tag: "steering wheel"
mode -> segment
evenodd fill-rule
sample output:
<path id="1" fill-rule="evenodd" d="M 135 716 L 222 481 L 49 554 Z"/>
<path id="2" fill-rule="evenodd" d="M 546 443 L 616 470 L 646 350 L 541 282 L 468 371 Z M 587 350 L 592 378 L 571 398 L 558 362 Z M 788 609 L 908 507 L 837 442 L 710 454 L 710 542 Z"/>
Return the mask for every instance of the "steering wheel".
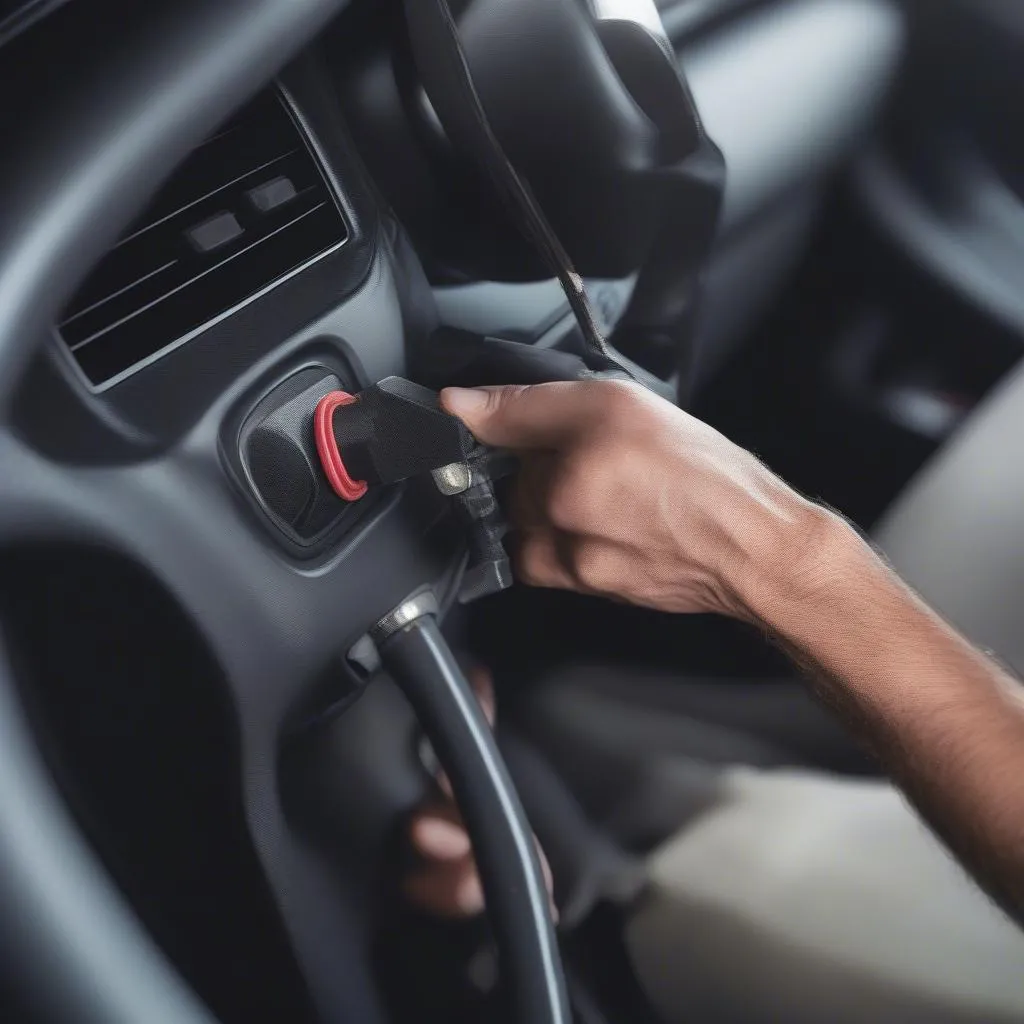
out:
<path id="1" fill-rule="evenodd" d="M 275 772 L 280 736 L 314 680 L 377 622 L 423 586 L 450 590 L 464 550 L 457 531 L 412 489 L 398 489 L 368 511 L 357 534 L 312 570 L 285 557 L 253 525 L 223 469 L 219 427 L 231 409 L 216 394 L 177 445 L 163 449 L 138 436 L 133 450 L 113 460 L 64 460 L 21 436 L 15 400 L 25 376 L 52 343 L 52 326 L 77 287 L 181 159 L 258 89 L 346 6 L 345 0 L 183 0 L 125 17 L 116 52 L 79 52 L 73 88 L 32 98 L 32 119 L 21 110 L 3 113 L 5 137 L 20 160 L 6 163 L 0 231 L 0 547 L 7 552 L 61 542 L 116 553 L 156 581 L 195 626 L 221 672 L 239 737 L 239 787 L 253 846 L 289 923 L 289 906 L 315 916 L 330 913 L 304 881 L 314 858 L 280 841 L 287 826 Z M 7 969 L 44 1020 L 136 1024 L 196 1024 L 214 1019 L 149 936 L 85 839 L 42 758 L 10 663 L 0 654 L 0 913 Z M 638 103 L 616 73 L 642 81 L 633 62 L 659 34 L 654 4 L 601 1 L 590 19 L 562 25 L 586 80 L 600 83 L 620 126 L 647 121 L 667 91 L 653 84 Z M 289 930 L 322 1020 L 372 1020 L 377 1012 L 366 960 L 353 935 L 347 963 L 327 963 L 313 927 Z M 623 219 L 636 199 L 631 189 L 614 218 L 634 257 L 658 248 L 647 217 L 643 231 Z M 544 3 L 500 1 L 490 15 L 538 17 Z M 596 45 L 601 21 L 626 27 L 615 44 Z M 518 129 L 497 98 L 488 104 L 504 134 Z M 669 162 L 650 151 L 645 173 L 669 178 Z M 589 251 L 595 231 L 591 225 L 567 243 L 578 253 Z M 32 411 L 71 431 L 79 428 L 58 409 Z M 272 358 L 238 369 L 256 384 Z M 592 190 L 621 187 L 624 177 L 606 173 Z M 512 161 L 538 168 L 536 153 L 526 161 L 506 134 Z M 393 335 L 409 327 L 401 322 L 385 325 Z M 538 194 L 550 203 L 555 192 L 540 186 Z M 389 287 L 400 289 L 408 283 L 396 274 Z M 111 413 L 96 402 L 97 417 Z"/>
<path id="2" fill-rule="evenodd" d="M 419 77 L 393 71 L 390 48 L 373 58 L 354 50 L 350 69 L 338 70 L 349 121 L 375 179 L 409 230 L 429 273 L 436 281 L 523 280 L 559 276 L 587 341 L 596 345 L 579 277 L 624 278 L 639 271 L 631 302 L 609 340 L 616 349 L 658 377 L 678 376 L 678 397 L 687 399 L 701 273 L 717 229 L 725 176 L 724 156 L 708 137 L 653 0 L 405 0 L 406 22 Z"/>

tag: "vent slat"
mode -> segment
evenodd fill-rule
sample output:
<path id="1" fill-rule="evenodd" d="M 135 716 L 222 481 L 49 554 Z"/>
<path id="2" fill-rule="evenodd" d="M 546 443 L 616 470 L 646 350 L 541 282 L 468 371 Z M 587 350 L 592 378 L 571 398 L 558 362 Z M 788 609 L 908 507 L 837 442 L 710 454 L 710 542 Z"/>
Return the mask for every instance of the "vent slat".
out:
<path id="1" fill-rule="evenodd" d="M 65 327 L 103 305 L 150 281 L 155 277 L 166 272 L 177 264 L 178 260 L 171 260 L 161 266 L 119 289 L 113 293 L 105 296 L 97 301 L 68 317 L 61 326 Z"/>
<path id="2" fill-rule="evenodd" d="M 136 308 L 119 320 L 88 336 L 71 346 L 73 352 L 77 352 L 96 339 L 127 324 L 134 318 L 199 283 L 208 275 L 217 273 L 230 263 L 256 247 L 266 243 L 284 231 L 297 224 L 311 214 L 323 209 L 326 204 L 321 202 L 314 209 L 301 214 L 282 227 L 252 242 L 208 269 L 173 288 L 168 291 L 162 292 L 146 303 Z"/>
<path id="3" fill-rule="evenodd" d="M 299 149 L 294 149 L 270 159 L 204 194 L 192 200 L 185 205 L 174 210 L 149 223 L 143 225 L 121 239 L 114 248 L 119 248 L 133 241 L 140 236 L 172 219 L 186 214 L 201 203 L 219 195 L 231 187 L 272 168 L 278 163 L 299 152 Z"/>
<path id="4" fill-rule="evenodd" d="M 138 287 L 120 290 L 98 298 L 88 309 L 73 313 L 61 326 L 62 334 L 74 351 L 85 340 L 101 332 L 116 321 L 126 320 L 133 311 L 155 302 L 224 264 L 230 256 L 274 234 L 286 219 L 293 220 L 319 203 L 325 202 L 317 189 L 306 190 L 284 209 L 260 218 L 259 230 L 246 231 L 236 241 L 210 253 L 197 253 L 189 246 L 182 227 L 169 246 L 165 237 L 164 252 L 155 252 L 154 258 L 166 255 L 172 246 L 176 250 L 177 258 L 167 273 L 156 275 L 148 274 L 137 282 Z M 122 278 L 133 272 L 132 267 L 148 266 L 151 261 L 150 254 L 128 253 L 116 266 L 116 272 Z M 202 222 L 202 216 L 195 218 L 196 222 Z"/>
<path id="5" fill-rule="evenodd" d="M 317 164 L 277 95 L 270 92 L 257 100 L 197 148 L 174 173 L 156 198 L 101 262 L 67 308 L 58 330 L 87 377 L 95 384 L 103 384 L 161 353 L 348 238 L 345 224 Z"/>
<path id="6" fill-rule="evenodd" d="M 268 277 L 271 282 L 279 278 L 278 268 L 285 263 L 297 268 L 308 260 L 310 251 L 322 252 L 337 243 L 336 213 L 325 206 L 280 232 L 270 245 L 254 246 L 223 268 L 227 273 L 207 276 L 195 282 L 193 287 L 181 290 L 92 341 L 73 354 L 89 378 L 96 381 L 108 381 L 139 361 L 138 338 L 150 338 L 155 334 L 170 334 L 174 340 L 187 336 L 252 296 L 253 292 L 243 282 Z M 160 350 L 153 349 L 143 360 Z"/>

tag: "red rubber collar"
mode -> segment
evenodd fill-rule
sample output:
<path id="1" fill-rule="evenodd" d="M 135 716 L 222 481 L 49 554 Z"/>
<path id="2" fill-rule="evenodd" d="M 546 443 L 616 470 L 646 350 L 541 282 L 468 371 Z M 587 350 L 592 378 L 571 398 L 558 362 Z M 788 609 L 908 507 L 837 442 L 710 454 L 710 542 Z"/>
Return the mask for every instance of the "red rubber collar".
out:
<path id="1" fill-rule="evenodd" d="M 337 495 L 347 502 L 356 502 L 368 492 L 368 484 L 364 481 L 356 481 L 352 479 L 343 462 L 333 430 L 333 419 L 337 409 L 354 403 L 357 399 L 348 393 L 337 391 L 329 394 L 320 401 L 316 409 L 314 419 L 314 428 L 315 440 L 322 466 L 333 489 Z"/>

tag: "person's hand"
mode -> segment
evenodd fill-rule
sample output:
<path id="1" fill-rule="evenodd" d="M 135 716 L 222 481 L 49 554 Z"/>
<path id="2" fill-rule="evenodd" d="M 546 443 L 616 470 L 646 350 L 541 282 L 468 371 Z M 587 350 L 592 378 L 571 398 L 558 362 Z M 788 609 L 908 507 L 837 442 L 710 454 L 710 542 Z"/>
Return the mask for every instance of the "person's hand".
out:
<path id="1" fill-rule="evenodd" d="M 443 408 L 460 418 L 481 442 L 516 451 L 524 458 L 511 519 L 520 536 L 516 572 L 525 583 L 617 597 L 638 605 L 674 612 L 718 612 L 753 620 L 749 589 L 785 576 L 789 584 L 798 583 L 800 566 L 829 521 L 837 518 L 798 495 L 751 455 L 708 426 L 635 384 L 611 380 L 472 390 L 448 389 L 442 393 Z"/>
<path id="2" fill-rule="evenodd" d="M 484 896 L 473 856 L 470 839 L 455 804 L 447 778 L 442 773 L 437 780 L 439 792 L 416 811 L 410 820 L 408 832 L 411 846 L 420 863 L 404 880 L 403 888 L 410 901 L 421 909 L 447 919 L 471 918 L 484 911 Z M 469 673 L 469 680 L 489 723 L 493 726 L 495 718 L 494 686 L 486 669 L 476 668 Z M 550 894 L 552 887 L 550 868 L 538 844 L 538 851 Z"/>

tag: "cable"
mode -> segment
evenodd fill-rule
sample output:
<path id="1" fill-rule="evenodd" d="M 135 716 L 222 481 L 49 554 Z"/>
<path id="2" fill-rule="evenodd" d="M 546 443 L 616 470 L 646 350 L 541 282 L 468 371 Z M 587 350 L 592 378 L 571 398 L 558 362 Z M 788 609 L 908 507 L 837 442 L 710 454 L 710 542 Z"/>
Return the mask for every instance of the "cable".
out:
<path id="1" fill-rule="evenodd" d="M 515 1020 L 523 1024 L 570 1024 L 571 1019 L 560 955 L 549 908 L 549 899 L 530 826 L 480 706 L 432 615 L 424 615 L 378 643 L 383 664 L 410 702 L 447 775 L 470 834 L 486 900 L 488 915 L 496 938 L 506 993 L 515 1006 Z"/>

